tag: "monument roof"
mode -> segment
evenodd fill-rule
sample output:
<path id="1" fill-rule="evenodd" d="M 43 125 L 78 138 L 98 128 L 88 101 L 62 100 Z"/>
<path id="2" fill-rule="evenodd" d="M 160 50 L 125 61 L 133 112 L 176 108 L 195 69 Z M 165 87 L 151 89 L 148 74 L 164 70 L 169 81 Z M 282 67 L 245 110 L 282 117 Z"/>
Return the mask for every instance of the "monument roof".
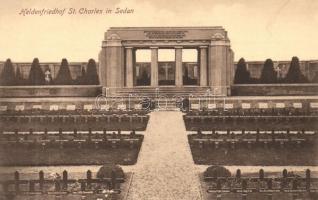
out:
<path id="1" fill-rule="evenodd" d="M 140 30 L 159 29 L 191 29 L 198 29 L 202 30 L 207 29 L 225 29 L 221 26 L 175 26 L 177 27 L 172 26 L 168 26 L 162 27 L 158 26 L 153 26 L 151 27 L 110 27 L 109 30 Z"/>
<path id="2" fill-rule="evenodd" d="M 107 40 L 111 39 L 112 40 L 128 40 L 132 41 L 143 40 L 189 40 L 187 41 L 196 40 L 210 40 L 214 37 L 218 39 L 224 39 L 228 40 L 227 36 L 227 32 L 225 30 L 222 26 L 194 26 L 172 27 L 165 27 L 110 27 L 105 34 L 105 39 Z"/>

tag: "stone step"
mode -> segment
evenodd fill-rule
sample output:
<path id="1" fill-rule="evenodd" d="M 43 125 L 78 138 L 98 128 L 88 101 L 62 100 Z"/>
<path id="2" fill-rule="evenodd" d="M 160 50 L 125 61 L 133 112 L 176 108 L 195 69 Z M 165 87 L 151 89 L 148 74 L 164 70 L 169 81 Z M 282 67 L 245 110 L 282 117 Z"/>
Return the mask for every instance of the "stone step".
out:
<path id="1" fill-rule="evenodd" d="M 209 87 L 203 87 L 195 86 L 191 87 L 145 87 L 125 88 L 108 89 L 108 94 L 115 96 L 123 97 L 127 97 L 132 95 L 153 97 L 164 96 L 168 97 L 187 96 L 191 95 L 196 96 L 203 95 L 207 95 L 209 90 Z"/>

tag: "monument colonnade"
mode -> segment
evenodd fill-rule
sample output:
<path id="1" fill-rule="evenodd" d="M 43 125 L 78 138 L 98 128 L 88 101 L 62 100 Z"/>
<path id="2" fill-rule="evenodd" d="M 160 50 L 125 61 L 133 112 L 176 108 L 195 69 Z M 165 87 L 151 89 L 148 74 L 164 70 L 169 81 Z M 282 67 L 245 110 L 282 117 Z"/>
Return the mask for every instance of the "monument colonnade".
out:
<path id="1" fill-rule="evenodd" d="M 135 49 L 150 49 L 151 53 L 151 68 L 150 73 L 151 87 L 158 87 L 158 50 L 161 48 L 175 49 L 175 88 L 182 88 L 183 84 L 182 53 L 182 49 L 198 49 L 199 83 L 198 87 L 211 87 L 216 89 L 216 93 L 222 95 L 226 96 L 233 81 L 234 55 L 230 47 L 230 42 L 227 36 L 227 32 L 221 27 L 125 27 L 115 27 L 109 29 L 105 35 L 105 39 L 102 44 L 102 49 L 99 56 L 100 72 L 101 83 L 103 87 L 124 88 L 131 88 L 135 87 L 134 79 Z"/>
<path id="2" fill-rule="evenodd" d="M 133 47 L 125 47 L 125 64 L 126 68 L 125 73 L 125 79 L 126 77 L 125 86 L 128 87 L 134 87 L 134 53 L 137 49 Z M 200 79 L 199 77 L 200 82 L 199 86 L 207 86 L 207 52 L 208 46 L 200 46 L 198 56 L 199 54 L 199 63 Z M 175 86 L 179 87 L 183 86 L 183 83 L 182 54 L 183 47 L 181 46 L 174 47 L 175 53 Z M 151 82 L 150 86 L 157 87 L 158 85 L 158 51 L 161 47 L 155 46 L 150 47 L 151 53 L 151 78 Z"/>

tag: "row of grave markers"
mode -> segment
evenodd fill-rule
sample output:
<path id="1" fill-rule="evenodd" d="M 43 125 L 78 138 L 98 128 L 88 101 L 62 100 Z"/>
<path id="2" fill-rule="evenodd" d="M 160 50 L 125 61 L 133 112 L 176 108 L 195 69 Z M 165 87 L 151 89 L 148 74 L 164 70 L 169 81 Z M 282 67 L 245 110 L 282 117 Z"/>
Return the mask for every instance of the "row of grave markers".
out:
<path id="1" fill-rule="evenodd" d="M 65 106 L 67 107 L 63 107 L 56 104 L 54 104 L 49 106 L 49 110 L 52 111 L 56 111 L 66 109 L 64 110 L 71 111 L 75 111 L 76 109 L 76 105 L 72 104 L 68 105 Z M 107 104 L 101 105 L 100 106 L 99 108 L 96 108 L 96 106 L 92 104 L 86 104 L 82 106 L 84 107 L 78 108 L 80 109 L 84 108 L 82 109 L 89 111 L 96 109 L 107 111 L 111 108 L 114 108 Z M 16 105 L 14 108 L 15 111 L 24 111 L 25 109 L 25 105 Z M 126 110 L 128 109 L 126 104 L 120 104 L 114 109 L 122 110 Z M 42 105 L 34 105 L 33 104 L 32 109 L 36 110 L 40 110 L 43 109 Z M 1 106 L 0 107 L 0 111 L 4 112 L 8 110 L 8 106 L 7 105 L 3 105 Z M 140 104 L 135 104 L 133 108 L 133 109 L 137 110 L 141 110 L 142 109 L 142 105 Z"/>
<path id="2" fill-rule="evenodd" d="M 230 129 L 226 130 L 221 129 L 217 130 L 215 129 L 210 130 L 212 131 L 205 131 L 199 130 L 195 131 L 191 131 L 188 133 L 195 134 L 215 134 L 226 135 L 233 134 L 238 135 L 242 135 L 246 133 L 251 134 L 255 134 L 255 135 L 259 133 L 260 134 L 293 134 L 295 135 L 300 133 L 309 135 L 313 135 L 317 133 L 316 131 L 306 130 L 300 130 L 302 131 L 296 130 L 288 130 L 290 129 L 282 130 L 260 130 L 228 130 Z"/>
<path id="3" fill-rule="evenodd" d="M 89 169 L 86 173 L 86 179 L 68 179 L 68 171 L 64 170 L 61 178 L 53 180 L 44 178 L 44 172 L 42 171 L 39 172 L 39 179 L 33 180 L 20 180 L 20 174 L 18 171 L 14 172 L 14 180 L 1 181 L 2 189 L 5 194 L 12 192 L 16 194 L 22 193 L 29 194 L 33 194 L 36 192 L 44 192 L 44 184 L 54 184 L 54 191 L 45 191 L 49 194 L 58 194 L 54 192 L 70 192 L 68 189 L 68 185 L 76 182 L 80 182 L 80 192 L 91 191 L 91 193 L 97 192 L 93 189 L 92 185 L 97 183 L 103 183 L 108 185 L 109 189 L 114 190 L 118 193 L 120 193 L 118 183 L 124 182 L 123 178 L 116 177 L 115 171 L 111 171 L 111 177 L 102 179 L 95 179 L 92 177 L 92 173 Z M 28 191 L 22 191 L 20 185 L 29 185 Z M 9 188 L 10 185 L 14 185 L 13 190 L 14 191 L 10 191 Z M 38 185 L 38 187 L 34 186 Z"/>
<path id="4" fill-rule="evenodd" d="M 72 111 L 76 110 L 76 105 L 72 104 L 64 106 L 63 107 L 56 104 L 53 104 L 49 106 L 49 110 L 51 111 L 55 111 L 63 109 L 70 111 Z M 106 110 L 104 111 L 110 110 L 111 106 L 107 104 L 100 105 L 98 109 L 94 104 L 85 104 L 80 109 L 84 108 L 82 109 L 89 111 L 95 109 Z M 221 108 L 228 109 L 232 109 L 234 108 L 234 104 L 230 103 L 227 103 L 223 104 L 219 104 Z M 264 102 L 259 102 L 258 104 L 258 108 L 262 109 L 266 109 L 270 108 L 269 104 Z M 200 109 L 201 107 L 199 103 L 191 103 L 190 108 L 190 109 L 195 110 Z M 285 108 L 287 107 L 285 103 L 279 102 L 274 104 L 274 108 Z M 118 104 L 116 108 L 115 109 L 121 110 L 125 110 L 129 109 L 126 104 Z M 303 104 L 299 102 L 295 102 L 291 104 L 293 108 L 303 108 Z M 251 103 L 241 103 L 241 108 L 244 109 L 248 109 L 252 108 Z M 21 104 L 22 105 L 16 105 L 14 109 L 16 111 L 21 111 L 25 110 L 25 105 Z M 217 104 L 215 103 L 210 103 L 207 105 L 207 109 L 215 109 L 217 108 Z M 317 109 L 318 107 L 318 102 L 310 102 L 309 106 L 312 108 Z M 8 106 L 6 105 L 0 105 L 0 111 L 4 112 L 8 110 Z M 137 110 L 141 110 L 143 105 L 139 104 L 134 104 L 133 109 Z M 36 110 L 40 110 L 43 109 L 42 105 L 34 105 L 33 104 L 32 109 Z"/>
<path id="5" fill-rule="evenodd" d="M 211 181 L 216 183 L 216 186 L 210 186 L 207 190 L 208 193 L 217 193 L 220 200 L 221 194 L 228 193 L 239 193 L 243 194 L 254 193 L 260 193 L 271 194 L 269 195 L 271 198 L 273 193 L 292 193 L 294 194 L 307 192 L 312 193 L 317 193 L 318 191 L 317 185 L 312 183 L 317 183 L 318 179 L 311 177 L 311 171 L 307 168 L 305 177 L 296 177 L 288 176 L 288 173 L 286 169 L 283 170 L 283 177 L 265 177 L 265 173 L 263 169 L 260 169 L 259 173 L 259 177 L 241 177 L 241 171 L 242 170 L 238 169 L 235 177 L 217 177 L 217 174 L 215 174 L 211 177 L 204 177 L 204 180 L 209 182 Z M 241 186 L 235 186 L 231 188 L 223 188 L 222 185 L 232 183 L 237 183 Z M 259 185 L 257 187 L 248 187 L 248 182 L 252 182 Z M 259 187 L 260 182 L 265 182 L 267 183 L 265 187 Z M 273 187 L 273 181 L 279 182 L 279 186 Z M 289 183 L 293 183 L 292 184 L 290 189 Z"/>
<path id="6" fill-rule="evenodd" d="M 218 104 L 222 107 L 220 108 L 228 109 L 232 109 L 234 108 L 234 104 L 230 103 L 226 103 L 224 104 Z M 266 109 L 270 108 L 269 104 L 264 102 L 259 102 L 258 104 L 258 108 L 262 109 Z M 196 103 L 191 103 L 190 108 L 193 110 L 197 110 L 201 108 L 200 104 Z M 303 108 L 303 104 L 299 102 L 295 102 L 291 104 L 293 108 Z M 274 108 L 285 108 L 287 107 L 285 103 L 278 102 L 280 103 L 278 103 L 273 104 L 275 105 Z M 250 103 L 241 103 L 241 108 L 244 109 L 251 109 L 252 107 Z M 207 109 L 216 109 L 217 107 L 217 103 L 207 104 Z M 309 108 L 318 108 L 318 102 L 311 102 L 309 106 L 311 107 Z"/>

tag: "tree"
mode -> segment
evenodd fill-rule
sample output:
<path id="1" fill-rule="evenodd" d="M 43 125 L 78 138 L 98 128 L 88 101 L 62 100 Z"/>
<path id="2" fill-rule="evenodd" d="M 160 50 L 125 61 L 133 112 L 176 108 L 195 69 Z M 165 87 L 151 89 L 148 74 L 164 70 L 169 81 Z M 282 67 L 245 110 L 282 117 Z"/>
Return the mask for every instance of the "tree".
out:
<path id="1" fill-rule="evenodd" d="M 271 59 L 267 59 L 264 64 L 261 75 L 260 79 L 260 83 L 263 83 L 267 84 L 272 83 L 276 83 L 277 81 L 277 74 L 275 70 L 274 69 L 274 65 L 272 60 Z"/>
<path id="2" fill-rule="evenodd" d="M 39 63 L 39 59 L 35 57 L 32 63 L 30 71 L 28 80 L 30 85 L 44 85 L 45 83 L 45 76 L 41 68 Z"/>
<path id="3" fill-rule="evenodd" d="M 67 59 L 63 58 L 61 64 L 60 68 L 54 82 L 58 85 L 69 85 L 73 84 L 73 82 L 70 71 Z"/>
<path id="4" fill-rule="evenodd" d="M 292 57 L 292 60 L 287 74 L 285 78 L 285 82 L 288 83 L 304 83 L 308 82 L 307 78 L 303 75 L 300 69 L 300 65 L 298 57 Z"/>
<path id="5" fill-rule="evenodd" d="M 99 85 L 99 79 L 97 71 L 96 63 L 94 59 L 89 59 L 87 66 L 87 70 L 86 74 L 85 79 L 86 84 L 91 85 Z"/>
<path id="6" fill-rule="evenodd" d="M 248 70 L 247 71 L 246 63 L 244 59 L 245 58 L 241 58 L 238 63 L 237 66 L 234 79 L 234 84 L 243 84 L 250 83 L 250 74 Z"/>
<path id="7" fill-rule="evenodd" d="M 13 65 L 10 59 L 7 59 L 5 63 L 4 62 L 4 66 L 1 74 L 0 81 L 1 85 L 8 86 L 15 85 L 15 75 Z"/>

